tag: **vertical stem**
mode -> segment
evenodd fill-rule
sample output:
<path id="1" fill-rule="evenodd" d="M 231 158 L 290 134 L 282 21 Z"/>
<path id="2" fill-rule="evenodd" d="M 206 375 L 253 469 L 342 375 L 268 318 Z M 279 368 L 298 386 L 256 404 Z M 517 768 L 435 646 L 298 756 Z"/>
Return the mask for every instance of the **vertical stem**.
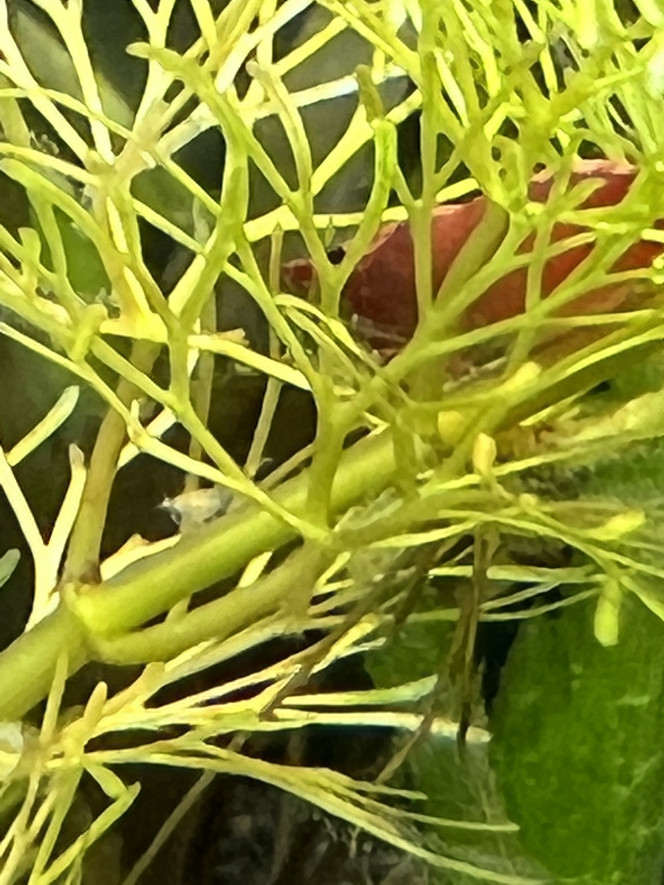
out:
<path id="1" fill-rule="evenodd" d="M 194 411 L 203 424 L 207 427 L 210 407 L 215 366 L 215 356 L 212 352 L 201 351 L 198 356 L 197 375 L 191 386 L 191 400 Z M 216 309 L 216 299 L 213 294 L 204 307 L 201 318 L 201 332 L 212 334 L 217 330 Z M 189 446 L 189 456 L 195 460 L 203 460 L 203 448 L 199 440 L 192 437 Z M 198 487 L 198 479 L 190 475 L 185 482 L 185 491 L 192 491 Z"/>
<path id="2" fill-rule="evenodd" d="M 101 425 L 93 450 L 80 508 L 72 533 L 61 583 L 100 583 L 99 560 L 102 537 L 106 519 L 108 504 L 120 454 L 126 438 L 126 426 L 124 420 L 116 411 L 109 409 Z M 150 372 L 159 350 L 155 345 L 144 342 L 136 342 L 132 351 L 132 364 L 142 372 Z M 131 383 L 123 379 L 118 383 L 117 396 L 124 405 L 128 406 L 136 394 L 136 387 Z"/>

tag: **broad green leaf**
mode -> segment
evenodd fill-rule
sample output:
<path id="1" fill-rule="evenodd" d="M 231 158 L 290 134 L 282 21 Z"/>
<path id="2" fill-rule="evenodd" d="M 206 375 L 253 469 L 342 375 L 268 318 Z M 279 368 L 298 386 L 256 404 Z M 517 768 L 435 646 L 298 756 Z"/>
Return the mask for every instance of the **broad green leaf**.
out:
<path id="1" fill-rule="evenodd" d="M 535 619 L 522 627 L 504 670 L 494 718 L 492 757 L 510 818 L 521 825 L 523 844 L 558 881 L 568 880 L 609 885 L 660 885 L 664 859 L 664 751 L 661 738 L 664 721 L 664 624 L 633 597 L 628 595 L 622 605 L 620 643 L 608 649 L 601 646 L 593 635 L 593 602 L 565 609 L 557 619 Z"/>

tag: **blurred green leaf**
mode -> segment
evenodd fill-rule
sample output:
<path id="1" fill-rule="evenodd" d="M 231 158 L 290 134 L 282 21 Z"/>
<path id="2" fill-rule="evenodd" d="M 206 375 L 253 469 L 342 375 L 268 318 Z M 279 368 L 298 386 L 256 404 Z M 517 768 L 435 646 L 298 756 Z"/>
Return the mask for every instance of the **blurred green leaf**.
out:
<path id="1" fill-rule="evenodd" d="M 593 638 L 593 602 L 565 609 L 557 619 L 536 619 L 523 626 L 507 662 L 495 711 L 492 757 L 510 818 L 520 824 L 524 846 L 560 881 L 564 877 L 605 885 L 659 885 L 664 857 L 664 752 L 661 737 L 664 724 L 664 625 L 634 598 L 628 598 L 622 607 L 620 643 L 605 649 Z"/>
<path id="2" fill-rule="evenodd" d="M 17 549 L 9 549 L 0 559 L 0 588 L 10 578 L 18 563 L 21 555 Z"/>

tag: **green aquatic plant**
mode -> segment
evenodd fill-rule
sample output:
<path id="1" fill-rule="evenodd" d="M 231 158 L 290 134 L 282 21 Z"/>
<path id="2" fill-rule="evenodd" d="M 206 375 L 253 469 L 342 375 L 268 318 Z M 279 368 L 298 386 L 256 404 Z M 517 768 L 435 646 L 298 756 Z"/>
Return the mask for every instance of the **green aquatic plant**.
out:
<path id="1" fill-rule="evenodd" d="M 659 383 L 598 398 L 591 391 L 638 361 L 655 366 L 664 326 L 661 297 L 664 148 L 660 123 L 663 8 L 643 1 L 631 16 L 614 2 L 485 0 L 331 0 L 132 1 L 131 27 L 117 35 L 135 79 L 104 63 L 103 38 L 91 0 L 0 2 L 0 171 L 9 197 L 0 224 L 0 335 L 18 352 L 37 356 L 19 394 L 38 403 L 42 418 L 0 453 L 0 482 L 33 563 L 32 607 L 24 631 L 0 653 L 2 883 L 76 881 L 86 873 L 85 850 L 111 831 L 138 794 L 120 775 L 134 762 L 198 770 L 202 776 L 125 881 L 134 882 L 214 773 L 244 774 L 291 792 L 431 864 L 446 881 L 546 881 L 536 865 L 467 846 L 465 830 L 499 841 L 515 826 L 493 809 L 473 820 L 435 816 L 422 806 L 428 785 L 360 781 L 327 769 L 279 765 L 242 752 L 247 735 L 374 723 L 421 740 L 423 730 L 480 745 L 489 734 L 470 720 L 473 648 L 479 623 L 594 605 L 594 641 L 609 647 L 620 641 L 620 609 L 627 598 L 663 617 L 657 509 L 592 491 L 561 494 L 556 486 L 580 467 L 592 471 L 662 433 Z M 228 491 L 224 513 L 160 541 L 132 538 L 112 556 L 102 556 L 112 485 L 137 457 L 179 470 L 187 504 L 202 484 Z M 69 446 L 70 482 L 45 532 L 22 485 L 31 462 L 83 409 L 96 428 L 93 443 Z M 221 443 L 209 423 L 218 366 L 265 379 L 261 406 L 243 462 Z M 316 411 L 312 443 L 260 479 L 280 396 L 298 389 Z M 370 255 L 376 263 L 368 300 L 398 314 L 400 299 L 415 298 L 417 325 L 387 354 L 375 328 L 364 335 L 354 296 Z M 191 693 L 168 691 L 280 636 L 305 643 L 279 661 Z M 372 690 L 321 695 L 305 684 L 340 660 L 369 653 L 382 683 Z M 429 624 L 422 668 L 399 677 L 393 632 Z M 67 841 L 62 830 L 84 782 L 96 783 L 107 805 Z M 99 679 L 82 703 L 70 705 L 66 688 L 91 661 L 126 674 L 118 688 Z M 220 327 L 217 312 L 239 293 L 259 329 Z M 446 717 L 431 701 L 451 671 L 462 684 L 460 709 Z M 410 252 L 378 251 L 388 223 L 410 232 Z M 285 284 L 294 260 L 308 271 L 307 299 Z M 389 287 L 398 261 L 411 263 L 412 292 Z M 553 544 L 567 551 L 564 561 L 544 566 L 527 560 Z M 461 223 L 461 244 L 438 273 L 445 238 Z M 418 150 L 405 157 L 400 137 L 415 114 Z M 217 151 L 196 162 L 195 145 L 212 133 Z M 155 241 L 170 260 L 157 269 L 148 252 Z M 205 162 L 218 164 L 217 184 L 208 184 Z M 176 426 L 186 434 L 186 445 L 171 443 Z M 343 55 L 346 70 L 326 66 Z"/>

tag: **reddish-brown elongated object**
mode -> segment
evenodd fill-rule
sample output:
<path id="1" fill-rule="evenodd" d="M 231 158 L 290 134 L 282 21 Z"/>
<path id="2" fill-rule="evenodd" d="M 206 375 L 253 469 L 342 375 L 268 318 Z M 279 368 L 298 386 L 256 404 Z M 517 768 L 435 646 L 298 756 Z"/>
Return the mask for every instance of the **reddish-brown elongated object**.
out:
<path id="1" fill-rule="evenodd" d="M 367 328 L 375 329 L 378 342 L 388 330 L 406 340 L 412 335 L 418 320 L 413 251 L 409 223 L 404 222 L 384 225 L 366 254 L 358 263 L 345 286 L 343 296 L 348 313 L 357 315 Z M 459 251 L 478 226 L 487 208 L 486 197 L 478 197 L 466 203 L 441 205 L 434 210 L 431 227 L 433 259 L 432 264 L 433 292 L 438 290 Z M 461 319 L 460 327 L 469 330 L 510 318 L 524 311 L 527 279 L 526 267 L 508 274 L 488 288 L 467 310 Z M 577 160 L 569 180 L 569 188 L 588 179 L 598 179 L 598 186 L 578 208 L 579 212 L 622 203 L 628 193 L 638 171 L 632 165 L 604 160 Z M 586 293 L 565 306 L 558 315 L 574 315 L 619 311 L 635 288 L 631 281 L 604 286 Z M 546 299 L 595 248 L 592 242 L 567 249 L 546 262 L 542 272 L 541 295 Z M 640 240 L 629 247 L 610 269 L 620 271 L 649 267 L 664 247 L 657 243 Z M 292 292 L 306 296 L 312 284 L 315 272 L 309 261 L 302 260 L 288 263 L 284 269 L 284 283 Z M 530 200 L 544 203 L 548 199 L 554 180 L 548 169 L 533 176 L 529 189 Z M 588 230 L 584 225 L 557 222 L 552 227 L 551 242 L 561 241 Z M 519 252 L 531 251 L 535 236 L 529 236 L 521 246 Z"/>

